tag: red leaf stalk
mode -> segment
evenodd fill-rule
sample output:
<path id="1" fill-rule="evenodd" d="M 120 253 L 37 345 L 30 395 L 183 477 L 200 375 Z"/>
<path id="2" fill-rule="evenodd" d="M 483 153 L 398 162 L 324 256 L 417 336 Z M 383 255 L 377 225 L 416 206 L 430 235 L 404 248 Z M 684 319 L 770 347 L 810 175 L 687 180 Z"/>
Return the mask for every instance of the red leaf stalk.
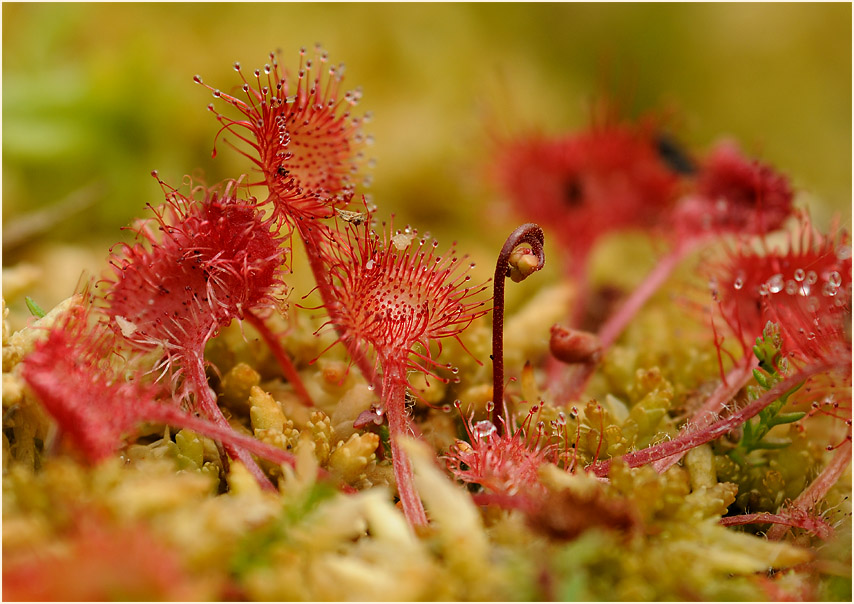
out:
<path id="1" fill-rule="evenodd" d="M 796 513 L 780 514 L 773 514 L 764 512 L 725 517 L 718 522 L 724 526 L 735 526 L 749 524 L 756 524 L 771 523 L 775 525 L 767 532 L 770 539 L 772 531 L 778 531 L 783 533 L 791 527 L 801 528 L 808 531 L 825 540 L 831 538 L 834 531 L 827 523 L 820 519 L 809 515 L 799 510 L 792 510 Z"/>
<path id="2" fill-rule="evenodd" d="M 295 392 L 304 405 L 309 407 L 313 407 L 314 403 L 303 382 L 292 360 L 285 349 L 282 347 L 281 342 L 271 331 L 264 322 L 263 319 L 250 310 L 244 312 L 245 319 L 256 329 L 263 339 L 276 359 L 286 379 L 293 387 Z"/>
<path id="3" fill-rule="evenodd" d="M 124 376 L 126 361 L 120 357 L 117 338 L 102 321 L 90 326 L 91 308 L 81 305 L 71 309 L 66 317 L 57 324 L 23 361 L 22 376 L 60 427 L 61 432 L 89 462 L 96 463 L 112 455 L 120 447 L 123 436 L 130 434 L 137 425 L 143 422 L 157 422 L 189 429 L 222 443 L 237 453 L 250 470 L 256 464 L 245 452 L 250 451 L 275 463 L 294 465 L 294 459 L 291 454 L 236 432 L 226 422 L 218 424 L 196 417 L 174 406 L 158 402 L 158 397 L 165 394 L 162 386 L 147 381 L 141 370 L 132 370 L 130 380 Z"/>
<path id="4" fill-rule="evenodd" d="M 720 437 L 752 418 L 782 395 L 810 377 L 832 371 L 846 371 L 850 369 L 851 357 L 850 353 L 846 356 L 832 360 L 825 360 L 803 368 L 794 374 L 782 380 L 762 395 L 744 407 L 725 418 L 720 419 L 708 427 L 698 430 L 689 430 L 676 438 L 629 454 L 624 455 L 620 458 L 631 467 L 637 467 L 683 452 Z M 587 469 L 599 476 L 607 476 L 610 470 L 611 460 L 607 460 L 590 465 Z"/>
<path id="5" fill-rule="evenodd" d="M 829 463 L 809 486 L 784 510 L 790 515 L 800 516 L 809 514 L 841 476 L 851 462 L 852 446 L 850 431 L 845 442 L 837 449 Z M 779 525 L 771 528 L 767 534 L 769 539 L 779 539 L 783 537 L 787 529 L 786 525 Z"/>

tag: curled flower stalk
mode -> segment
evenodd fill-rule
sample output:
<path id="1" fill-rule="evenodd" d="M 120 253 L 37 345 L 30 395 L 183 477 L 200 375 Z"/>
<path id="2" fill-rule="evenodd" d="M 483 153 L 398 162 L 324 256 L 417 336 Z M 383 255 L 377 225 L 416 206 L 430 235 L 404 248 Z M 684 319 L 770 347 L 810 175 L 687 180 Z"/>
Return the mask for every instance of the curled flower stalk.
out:
<path id="1" fill-rule="evenodd" d="M 505 242 L 497 259 L 493 285 L 493 331 L 492 350 L 493 372 L 493 412 L 492 421 L 501 434 L 503 433 L 507 415 L 504 400 L 504 362 L 503 355 L 504 305 L 504 295 L 505 279 L 509 277 L 516 282 L 522 281 L 534 272 L 542 269 L 545 263 L 543 230 L 537 225 L 530 222 L 520 226 L 512 232 Z M 519 246 L 531 246 L 523 248 Z"/>
<path id="2" fill-rule="evenodd" d="M 406 407 L 407 371 L 414 370 L 446 381 L 435 372 L 442 366 L 432 357 L 431 344 L 435 342 L 440 352 L 442 339 L 455 338 L 476 319 L 488 311 L 478 296 L 487 286 L 468 287 L 470 277 L 453 250 L 444 256 L 436 253 L 437 243 L 420 237 L 412 230 L 393 232 L 390 227 L 380 236 L 364 224 L 356 225 L 349 223 L 342 228 L 347 245 L 327 246 L 325 259 L 335 297 L 334 304 L 327 306 L 330 324 L 336 326 L 340 340 L 351 350 L 359 350 L 366 358 L 369 354 L 382 372 L 380 411 L 387 417 L 392 447 L 394 471 L 400 497 L 406 517 L 413 526 L 427 524 L 424 509 L 414 487 L 411 465 L 405 453 L 399 446 L 399 439 L 414 432 Z"/>

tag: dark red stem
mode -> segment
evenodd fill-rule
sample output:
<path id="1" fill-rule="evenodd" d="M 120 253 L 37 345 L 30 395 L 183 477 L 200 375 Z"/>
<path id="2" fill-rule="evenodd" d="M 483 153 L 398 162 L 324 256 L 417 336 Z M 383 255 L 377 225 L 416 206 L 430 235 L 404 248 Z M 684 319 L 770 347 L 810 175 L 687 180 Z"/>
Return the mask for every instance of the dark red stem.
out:
<path id="1" fill-rule="evenodd" d="M 195 416 L 185 412 L 178 408 L 153 403 L 144 413 L 145 419 L 190 430 L 232 447 L 244 449 L 258 456 L 280 465 L 286 464 L 294 467 L 296 462 L 294 455 L 249 436 L 243 435 L 231 428 Z"/>
<path id="2" fill-rule="evenodd" d="M 512 253 L 518 246 L 525 244 L 530 245 L 533 253 L 537 256 L 538 264 L 531 272 L 537 271 L 543 268 L 545 260 L 543 245 L 544 241 L 544 235 L 542 229 L 534 223 L 528 223 L 520 226 L 512 232 L 505 242 L 498 257 L 494 276 L 492 362 L 493 360 L 493 404 L 492 421 L 499 433 L 503 435 L 506 418 L 504 399 L 503 329 L 505 300 L 504 301 L 504 282 L 511 272 L 511 266 L 509 260 Z M 522 275 L 523 280 L 528 275 Z"/>
<path id="3" fill-rule="evenodd" d="M 211 389 L 206 378 L 203 358 L 199 355 L 188 355 L 185 364 L 185 368 L 187 379 L 193 386 L 196 397 L 195 404 L 197 408 L 209 421 L 222 427 L 230 429 L 230 425 L 217 404 L 216 395 Z M 243 463 L 245 467 L 256 479 L 264 489 L 275 492 L 276 488 L 250 455 L 247 450 L 231 442 L 223 441 L 222 444 L 229 455 Z"/>
<path id="4" fill-rule="evenodd" d="M 405 408 L 406 382 L 404 359 L 398 359 L 397 362 L 388 360 L 383 365 L 383 405 L 388 421 L 390 442 L 392 453 L 393 469 L 401 503 L 405 516 L 412 527 L 426 526 L 428 522 L 423 505 L 415 487 L 411 462 L 409 457 L 400 445 L 400 440 L 411 434 L 411 424 Z"/>
<path id="5" fill-rule="evenodd" d="M 308 261 L 315 278 L 318 290 L 324 307 L 331 310 L 337 303 L 335 295 L 329 275 L 329 270 L 322 259 L 321 247 L 319 243 L 322 237 L 319 233 L 319 228 L 316 224 L 313 229 L 308 229 L 298 222 L 296 228 L 303 241 Z M 342 340 L 352 360 L 362 373 L 368 383 L 373 385 L 381 394 L 382 382 L 376 374 L 373 363 L 368 358 L 363 350 L 358 347 L 349 339 L 345 338 Z M 339 337 L 343 335 L 341 328 L 337 325 L 333 325 Z"/>
<path id="6" fill-rule="evenodd" d="M 247 321 L 256 329 L 263 339 L 276 359 L 284 375 L 288 381 L 293 387 L 296 394 L 305 405 L 309 407 L 313 407 L 314 403 L 292 361 L 288 354 L 281 345 L 280 341 L 267 326 L 262 319 L 250 311 L 245 311 L 244 315 Z"/>
<path id="7" fill-rule="evenodd" d="M 233 447 L 243 449 L 259 457 L 280 465 L 288 465 L 295 468 L 296 459 L 293 454 L 236 431 L 229 426 L 227 427 L 190 414 L 179 408 L 153 403 L 140 414 L 147 421 L 157 422 L 190 430 L 224 444 L 228 444 Z M 333 479 L 328 471 L 318 467 L 318 477 L 327 480 Z M 355 493 L 353 488 L 343 483 L 339 488 L 345 493 Z"/>

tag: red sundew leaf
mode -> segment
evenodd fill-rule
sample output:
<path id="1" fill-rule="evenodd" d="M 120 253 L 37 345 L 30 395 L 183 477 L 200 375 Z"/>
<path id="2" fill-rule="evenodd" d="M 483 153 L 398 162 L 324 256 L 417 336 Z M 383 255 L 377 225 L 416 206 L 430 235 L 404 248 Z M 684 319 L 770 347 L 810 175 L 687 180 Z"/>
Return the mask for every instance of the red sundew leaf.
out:
<path id="1" fill-rule="evenodd" d="M 62 433 L 90 463 L 96 463 L 112 455 L 120 446 L 122 437 L 133 429 L 140 420 L 141 410 L 150 404 L 161 387 L 137 381 L 123 381 L 118 379 L 118 371 L 114 365 L 122 360 L 114 357 L 115 338 L 108 329 L 90 329 L 88 322 L 89 310 L 81 305 L 70 309 L 66 319 L 49 331 L 47 335 L 22 362 L 22 376 L 50 414 L 57 421 Z"/>
<path id="2" fill-rule="evenodd" d="M 553 139 L 534 137 L 506 142 L 496 163 L 495 172 L 497 179 L 524 219 L 548 226 L 561 245 L 574 256 L 573 263 L 583 263 L 593 244 L 606 233 L 633 228 L 649 228 L 660 222 L 674 204 L 678 178 L 661 157 L 651 127 L 643 124 L 608 124 L 588 131 Z"/>
<path id="3" fill-rule="evenodd" d="M 765 233 L 779 228 L 792 213 L 793 193 L 786 177 L 776 171 L 770 166 L 745 157 L 734 143 L 724 142 L 717 145 L 702 163 L 697 178 L 695 192 L 680 201 L 675 214 L 676 228 L 681 237 L 694 238 L 708 232 L 720 233 L 751 234 Z"/>
<path id="4" fill-rule="evenodd" d="M 489 311 L 477 296 L 486 289 L 486 285 L 468 286 L 470 280 L 464 257 L 457 257 L 453 248 L 444 255 L 436 254 L 437 243 L 419 237 L 416 231 L 409 229 L 393 233 L 391 225 L 380 236 L 366 226 L 347 223 L 343 231 L 343 239 L 331 240 L 324 248 L 324 260 L 328 267 L 335 302 L 328 309 L 331 323 L 341 329 L 342 339 L 373 349 L 383 365 L 404 357 L 414 369 L 430 372 L 429 365 L 436 365 L 430 354 L 430 343 L 449 337 L 456 337 L 477 318 Z M 427 352 L 419 357 L 423 365 L 409 357 L 417 343 Z"/>
<path id="5" fill-rule="evenodd" d="M 300 219 L 332 216 L 333 206 L 348 202 L 355 188 L 354 175 L 359 172 L 363 157 L 361 149 L 371 139 L 362 135 L 361 128 L 366 118 L 353 117 L 350 112 L 362 96 L 360 89 L 342 93 L 343 65 L 330 66 L 327 55 L 318 45 L 312 58 L 307 59 L 305 48 L 300 51 L 300 66 L 295 78 L 281 70 L 275 55 L 270 55 L 271 62 L 247 80 L 238 63 L 234 66 L 243 81 L 242 88 L 245 100 L 221 92 L 203 83 L 198 75 L 194 80 L 210 89 L 216 98 L 223 100 L 242 114 L 239 120 L 218 113 L 210 106 L 223 128 L 243 142 L 249 149 L 239 151 L 255 163 L 261 171 L 277 216 L 293 224 Z"/>
<path id="6" fill-rule="evenodd" d="M 734 333 L 749 347 L 768 321 L 778 323 L 783 337 L 783 348 L 790 358 L 803 362 L 831 358 L 841 350 L 850 349 L 850 332 L 852 273 L 850 242 L 847 233 L 839 230 L 827 236 L 817 232 L 803 215 L 797 229 L 783 246 L 772 249 L 754 250 L 743 244 L 738 246 L 721 265 L 711 268 L 713 286 L 721 316 Z"/>
<path id="7" fill-rule="evenodd" d="M 167 203 L 154 211 L 156 217 L 140 222 L 135 228 L 140 240 L 132 245 L 122 244 L 111 260 L 115 275 L 107 280 L 106 313 L 114 320 L 110 323 L 114 330 L 130 343 L 146 351 L 160 345 L 169 356 L 199 352 L 213 335 L 234 318 L 242 319 L 245 311 L 279 307 L 285 288 L 282 278 L 284 251 L 281 238 L 270 219 L 264 219 L 255 202 L 238 199 L 232 188 L 233 182 L 223 188 L 196 189 L 204 194 L 201 200 L 188 198 L 164 186 Z"/>
<path id="8" fill-rule="evenodd" d="M 111 456 L 120 448 L 123 438 L 142 422 L 158 422 L 192 430 L 236 449 L 246 450 L 279 464 L 293 464 L 295 458 L 288 453 L 237 433 L 226 425 L 217 425 L 186 413 L 173 404 L 159 402 L 158 397 L 164 395 L 162 386 L 146 382 L 141 370 L 134 371 L 120 355 L 118 337 L 102 322 L 90 323 L 91 307 L 80 305 L 72 308 L 64 319 L 49 331 L 47 335 L 22 362 L 22 376 L 60 427 L 61 434 L 67 437 L 87 461 L 93 464 Z M 243 458 L 247 465 L 252 460 Z"/>
<path id="9" fill-rule="evenodd" d="M 482 421 L 472 424 L 473 417 L 464 423 L 470 441 L 457 441 L 445 457 L 448 469 L 462 482 L 480 485 L 497 495 L 515 495 L 519 494 L 540 495 L 544 489 L 539 480 L 538 470 L 543 463 L 558 461 L 558 452 L 553 446 L 540 444 L 544 426 L 538 425 L 536 435 L 527 435 L 538 407 L 534 406 L 523 423 L 514 431 L 505 430 L 501 433 L 491 421 Z"/>
<path id="10" fill-rule="evenodd" d="M 167 198 L 167 204 L 155 212 L 155 218 L 141 222 L 135 229 L 141 240 L 133 245 L 124 245 L 111 261 L 116 277 L 108 282 L 105 312 L 115 333 L 139 350 L 163 349 L 162 363 L 154 370 L 170 375 L 174 391 L 181 387 L 181 399 L 223 428 L 228 425 L 207 383 L 203 355 L 206 342 L 233 319 L 243 319 L 246 313 L 280 306 L 285 287 L 281 278 L 283 257 L 281 226 L 274 218 L 265 219 L 254 201 L 238 199 L 234 180 L 210 189 L 199 187 L 193 191 L 203 195 L 202 199 L 187 198 L 160 181 Z M 227 452 L 241 461 L 266 489 L 274 488 L 243 447 L 235 447 L 225 440 Z"/>

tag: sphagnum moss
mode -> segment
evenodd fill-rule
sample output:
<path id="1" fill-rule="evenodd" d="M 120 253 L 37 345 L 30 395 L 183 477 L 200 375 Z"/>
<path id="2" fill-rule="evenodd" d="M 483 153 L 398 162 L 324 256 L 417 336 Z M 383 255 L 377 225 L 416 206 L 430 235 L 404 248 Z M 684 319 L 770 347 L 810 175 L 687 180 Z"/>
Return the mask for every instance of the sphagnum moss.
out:
<path id="1" fill-rule="evenodd" d="M 468 287 L 460 256 L 432 252 L 433 240 L 373 224 L 380 211 L 365 199 L 363 212 L 350 208 L 365 160 L 364 119 L 349 115 L 362 93 L 341 93 L 341 71 L 319 50 L 292 74 L 272 62 L 249 77 L 236 65 L 244 96 L 211 90 L 237 117 L 216 113 L 222 135 L 253 163 L 267 203 L 257 204 L 237 183 L 201 199 L 166 188 L 172 206 L 136 228 L 145 244 L 121 248 L 106 296 L 86 306 L 87 288 L 15 333 L 3 324 L 3 585 L 7 599 L 510 600 L 679 600 L 850 599 L 851 253 L 847 233 L 819 233 L 802 214 L 790 221 L 792 193 L 787 176 L 725 144 L 705 155 L 682 147 L 652 119 L 636 124 L 609 116 L 591 130 L 543 141 L 531 136 L 508 142 L 494 166 L 522 221 L 538 220 L 542 232 L 507 243 L 495 275 L 519 280 L 543 266 L 542 241 L 557 240 L 563 253 L 548 261 L 569 268 L 512 287 L 527 294 L 490 332 L 484 289 Z M 612 274 L 640 260 L 604 238 L 630 229 L 667 247 L 645 281 Z M 292 232 L 302 241 L 321 306 L 282 299 L 293 279 Z M 604 270 L 586 266 L 599 251 Z M 716 275 L 711 289 L 695 275 Z"/>

